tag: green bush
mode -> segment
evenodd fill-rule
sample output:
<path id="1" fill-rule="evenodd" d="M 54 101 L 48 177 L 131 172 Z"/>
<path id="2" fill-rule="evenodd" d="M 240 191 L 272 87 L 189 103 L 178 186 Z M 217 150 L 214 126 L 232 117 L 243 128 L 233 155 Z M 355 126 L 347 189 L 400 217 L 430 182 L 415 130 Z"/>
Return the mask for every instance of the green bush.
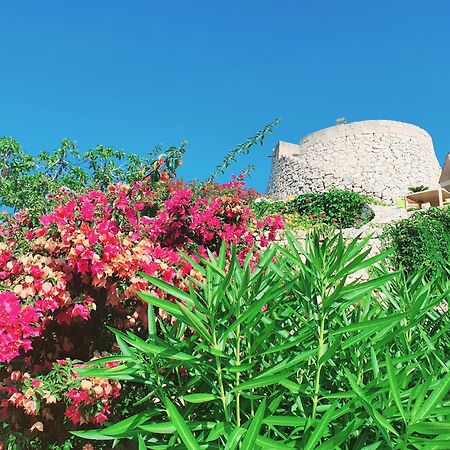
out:
<path id="1" fill-rule="evenodd" d="M 255 212 L 261 217 L 271 214 L 280 214 L 286 217 L 289 225 L 295 228 L 308 228 L 317 223 L 330 225 L 341 228 L 360 226 L 367 222 L 371 219 L 371 215 L 364 212 L 364 206 L 375 202 L 371 199 L 356 192 L 332 189 L 328 191 L 320 193 L 307 193 L 299 195 L 295 198 L 286 202 L 271 202 L 264 199 L 260 199 L 252 205 Z"/>
<path id="2" fill-rule="evenodd" d="M 192 278 L 189 294 L 157 278 L 147 277 L 150 282 L 173 296 L 174 303 L 156 297 L 150 292 L 140 296 L 151 305 L 149 319 L 154 325 L 146 341 L 131 333 L 114 330 L 122 354 L 94 362 L 92 369 L 79 369 L 86 375 L 113 378 L 138 383 L 147 388 L 148 394 L 140 400 L 146 410 L 104 429 L 74 432 L 77 436 L 99 440 L 133 440 L 139 443 L 139 449 L 300 449 L 381 449 L 448 448 L 450 423 L 449 314 L 438 308 L 449 293 L 449 280 L 424 281 L 421 272 L 409 279 L 400 272 L 390 273 L 375 267 L 369 282 L 354 278 L 355 273 L 374 264 L 385 255 L 368 258 L 367 240 L 345 243 L 341 235 L 320 239 L 317 233 L 310 235 L 304 248 L 287 232 L 288 248 L 272 247 L 263 253 L 256 268 L 249 257 L 241 266 L 233 249 L 228 263 L 224 246 L 217 257 L 200 258 L 200 264 L 186 256 L 202 275 L 201 279 Z M 167 311 L 175 320 L 167 321 L 154 314 L 159 308 Z M 103 368 L 113 359 L 119 362 L 114 368 Z"/>
<path id="3" fill-rule="evenodd" d="M 383 244 L 386 248 L 393 248 L 394 252 L 390 259 L 393 267 L 398 268 L 402 267 L 406 272 L 413 272 L 419 267 L 423 267 L 428 271 L 436 274 L 444 272 L 450 260 L 450 208 L 432 208 L 425 211 L 419 211 L 415 213 L 410 217 L 386 226 L 381 237 Z"/>

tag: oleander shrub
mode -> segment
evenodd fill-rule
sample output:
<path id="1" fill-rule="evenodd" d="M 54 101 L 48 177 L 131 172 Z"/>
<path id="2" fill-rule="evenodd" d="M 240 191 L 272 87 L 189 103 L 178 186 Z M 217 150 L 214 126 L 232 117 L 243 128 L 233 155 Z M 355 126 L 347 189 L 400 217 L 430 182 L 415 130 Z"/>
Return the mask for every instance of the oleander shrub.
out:
<path id="1" fill-rule="evenodd" d="M 426 281 L 420 272 L 411 277 L 376 266 L 387 254 L 370 257 L 365 246 L 368 240 L 345 242 L 340 234 L 324 238 L 315 233 L 308 237 L 305 248 L 289 233 L 287 248 L 272 245 L 261 254 L 256 265 L 252 263 L 251 252 L 243 264 L 237 259 L 237 249 L 231 247 L 231 257 L 227 258 L 227 246 L 223 245 L 218 255 L 195 259 L 183 256 L 202 277 L 191 277 L 188 290 L 181 290 L 157 277 L 145 276 L 150 285 L 171 295 L 174 301 L 167 301 L 150 291 L 139 293 L 140 298 L 150 305 L 150 315 L 156 316 L 156 324 L 145 338 L 128 331 L 114 330 L 121 355 L 99 360 L 78 371 L 81 376 L 131 381 L 146 388 L 145 410 L 100 430 L 76 431 L 75 435 L 100 442 L 135 442 L 139 449 L 203 448 L 226 449 L 293 449 L 447 448 L 450 437 L 450 355 L 449 318 L 445 303 L 449 298 L 450 284 L 448 279 Z M 362 281 L 356 273 L 370 267 L 372 275 L 370 280 Z M 158 313 L 161 309 L 174 318 L 169 325 Z M 115 368 L 104 367 L 114 361 Z"/>
<path id="2" fill-rule="evenodd" d="M 262 198 L 258 198 L 253 202 L 252 207 L 258 217 L 263 217 L 270 214 L 282 214 L 291 228 L 307 229 L 317 224 L 323 224 L 338 228 L 357 227 L 367 223 L 373 216 L 367 206 L 375 201 L 356 192 L 333 189 L 328 191 L 320 193 L 309 193 L 301 194 L 291 200 L 285 202 L 281 201 L 272 201 Z"/>
<path id="3" fill-rule="evenodd" d="M 394 249 L 389 260 L 394 268 L 401 268 L 408 272 L 414 272 L 419 267 L 423 267 L 429 273 L 442 274 L 446 272 L 450 258 L 450 208 L 432 208 L 428 210 L 415 212 L 411 217 L 393 223 L 386 226 L 381 237 L 385 247 Z"/>

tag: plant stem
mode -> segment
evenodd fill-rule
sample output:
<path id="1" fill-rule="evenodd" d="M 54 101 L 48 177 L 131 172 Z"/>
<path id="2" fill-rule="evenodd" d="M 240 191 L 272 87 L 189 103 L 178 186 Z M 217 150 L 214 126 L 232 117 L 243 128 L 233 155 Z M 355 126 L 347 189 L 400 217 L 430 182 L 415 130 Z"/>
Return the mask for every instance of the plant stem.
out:
<path id="1" fill-rule="evenodd" d="M 154 309 L 153 305 L 149 304 L 148 307 L 147 315 L 148 321 L 148 336 L 150 341 L 154 341 L 156 337 L 156 327 Z"/>
<path id="2" fill-rule="evenodd" d="M 226 421 L 229 421 L 230 419 L 228 412 L 228 409 L 226 403 L 226 396 L 223 381 L 222 370 L 220 358 L 221 357 L 215 356 L 216 366 L 219 386 L 221 398 L 224 410 Z M 213 332 L 213 340 L 214 346 L 217 350 L 217 342 L 215 332 Z"/>
<path id="3" fill-rule="evenodd" d="M 321 371 L 323 364 L 319 363 L 320 359 L 324 352 L 324 340 L 325 322 L 326 314 L 324 313 L 320 322 L 319 339 L 316 374 L 314 385 L 313 407 L 312 414 L 312 418 L 315 419 L 316 417 L 317 407 L 319 399 L 320 383 L 320 379 Z"/>
<path id="4" fill-rule="evenodd" d="M 240 329 L 240 325 L 238 325 L 236 333 L 237 338 L 236 353 L 236 366 L 240 366 L 240 343 L 241 339 L 240 334 L 241 330 Z M 241 393 L 237 392 L 236 397 L 236 423 L 238 427 L 241 425 L 240 408 L 240 394 Z M 240 371 L 236 372 L 236 386 L 238 386 L 240 382 Z"/>

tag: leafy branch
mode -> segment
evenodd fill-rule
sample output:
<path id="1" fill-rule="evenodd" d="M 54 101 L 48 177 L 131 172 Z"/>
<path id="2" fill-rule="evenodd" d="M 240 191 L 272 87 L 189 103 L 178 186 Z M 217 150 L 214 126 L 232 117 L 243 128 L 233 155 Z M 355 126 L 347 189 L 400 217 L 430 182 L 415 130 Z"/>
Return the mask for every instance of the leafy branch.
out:
<path id="1" fill-rule="evenodd" d="M 267 134 L 271 133 L 274 127 L 280 123 L 280 119 L 276 119 L 268 124 L 261 130 L 251 137 L 242 143 L 237 146 L 227 154 L 221 163 L 217 166 L 215 170 L 212 174 L 205 182 L 205 184 L 209 183 L 215 180 L 217 176 L 224 173 L 227 168 L 229 168 L 232 163 L 237 161 L 236 160 L 239 155 L 244 155 L 249 154 L 250 148 L 257 144 L 262 145 Z"/>

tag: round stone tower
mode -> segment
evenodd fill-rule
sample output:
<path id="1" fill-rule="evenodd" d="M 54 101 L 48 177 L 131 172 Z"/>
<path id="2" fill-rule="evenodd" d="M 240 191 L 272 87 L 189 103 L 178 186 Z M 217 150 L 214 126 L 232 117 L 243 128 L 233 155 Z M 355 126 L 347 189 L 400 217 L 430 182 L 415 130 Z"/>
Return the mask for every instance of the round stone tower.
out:
<path id="1" fill-rule="evenodd" d="M 435 154 L 431 137 L 426 131 L 414 125 L 391 120 L 371 120 L 341 124 L 315 132 L 301 139 L 300 144 L 279 142 L 273 153 L 272 168 L 267 193 L 273 199 L 286 199 L 290 196 L 308 192 L 322 192 L 334 187 L 341 189 L 351 190 L 392 203 L 395 199 L 402 198 L 408 191 L 408 187 L 423 185 L 430 187 L 437 187 L 441 169 Z"/>

